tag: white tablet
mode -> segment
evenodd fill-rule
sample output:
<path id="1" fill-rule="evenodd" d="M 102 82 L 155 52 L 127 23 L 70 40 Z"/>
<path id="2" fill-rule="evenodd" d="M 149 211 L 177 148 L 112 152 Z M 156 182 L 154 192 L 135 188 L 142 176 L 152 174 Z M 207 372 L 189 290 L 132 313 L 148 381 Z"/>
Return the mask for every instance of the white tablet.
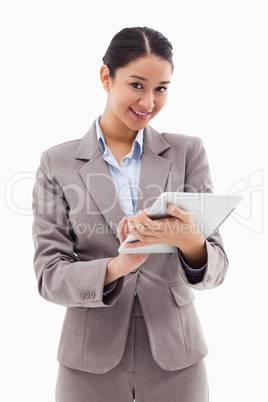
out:
<path id="1" fill-rule="evenodd" d="M 147 212 L 147 215 L 152 219 L 159 219 L 171 216 L 168 212 L 168 205 L 171 203 L 183 209 L 188 213 L 192 215 L 198 228 L 204 235 L 206 240 L 216 232 L 220 226 L 230 215 L 243 199 L 242 195 L 233 195 L 205 193 L 192 193 L 170 192 L 165 192 L 160 195 Z M 138 253 L 168 253 L 177 251 L 176 247 L 164 244 L 159 244 L 141 247 L 133 249 L 123 247 L 126 243 L 138 240 L 133 235 L 129 235 L 119 248 L 119 253 L 131 254 Z"/>

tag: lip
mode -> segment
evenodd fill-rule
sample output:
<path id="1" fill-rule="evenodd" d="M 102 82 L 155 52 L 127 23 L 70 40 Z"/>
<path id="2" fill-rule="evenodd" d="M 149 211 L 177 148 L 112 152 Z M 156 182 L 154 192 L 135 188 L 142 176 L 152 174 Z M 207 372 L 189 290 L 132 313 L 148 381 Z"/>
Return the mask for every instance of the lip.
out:
<path id="1" fill-rule="evenodd" d="M 131 112 L 137 119 L 142 120 L 146 120 L 152 112 L 153 111 L 149 111 L 149 112 L 137 110 L 130 107 L 131 108 L 129 108 Z M 140 113 L 142 114 L 137 114 Z M 135 112 L 139 112 L 137 113 Z"/>

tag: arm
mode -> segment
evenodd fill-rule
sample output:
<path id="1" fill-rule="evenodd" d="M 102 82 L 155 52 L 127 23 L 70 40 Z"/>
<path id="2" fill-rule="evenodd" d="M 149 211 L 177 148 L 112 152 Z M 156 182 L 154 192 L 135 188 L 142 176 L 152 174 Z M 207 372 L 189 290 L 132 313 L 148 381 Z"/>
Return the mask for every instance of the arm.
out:
<path id="1" fill-rule="evenodd" d="M 114 305 L 121 292 L 125 275 L 137 268 L 147 259 L 148 255 L 122 256 L 94 259 L 87 261 L 80 261 L 76 252 L 75 243 L 76 234 L 69 218 L 69 206 L 65 197 L 64 192 L 55 177 L 51 174 L 48 154 L 44 152 L 37 174 L 33 195 L 33 210 L 34 214 L 33 235 L 35 248 L 34 265 L 40 294 L 47 300 L 71 308 L 105 307 Z M 125 240 L 128 233 L 127 224 L 127 219 L 123 218 L 118 227 L 118 236 L 121 243 Z"/>
<path id="2" fill-rule="evenodd" d="M 41 165 L 38 171 L 33 193 L 33 211 L 34 215 L 33 230 L 33 237 L 35 249 L 34 260 L 34 266 L 36 275 L 38 282 L 38 288 L 41 296 L 50 301 L 67 307 L 74 308 L 104 307 L 113 305 L 119 297 L 123 283 L 123 278 L 120 278 L 116 287 L 110 294 L 103 299 L 103 289 L 105 285 L 105 281 L 107 265 L 111 258 L 101 258 L 97 260 L 87 261 L 80 261 L 75 249 L 75 234 L 69 220 L 69 207 L 64 195 L 64 193 L 57 181 L 50 172 L 48 155 L 44 153 L 41 161 Z"/>
<path id="3" fill-rule="evenodd" d="M 212 288 L 222 283 L 225 276 L 228 265 L 228 261 L 223 248 L 222 240 L 218 232 L 207 241 L 202 234 L 195 230 L 190 230 L 195 226 L 192 217 L 176 207 L 169 206 L 169 212 L 174 217 L 155 221 L 150 220 L 144 212 L 130 218 L 130 232 L 142 243 L 129 243 L 126 247 L 139 247 L 146 244 L 161 244 L 165 243 L 175 245 L 181 252 L 182 257 L 186 263 L 193 269 L 198 269 L 205 267 L 203 274 L 198 277 L 199 281 L 192 280 L 190 274 L 179 257 L 179 268 L 186 283 L 195 288 L 200 289 Z M 184 190 L 190 192 L 212 192 L 212 185 L 209 168 L 204 148 L 201 140 L 197 138 L 191 149 L 186 159 L 185 168 L 185 181 Z"/>
<path id="4" fill-rule="evenodd" d="M 182 267 L 184 270 L 188 280 L 190 284 L 195 284 L 202 281 L 205 272 L 207 267 L 207 262 L 205 265 L 200 268 L 195 268 L 195 269 L 189 266 L 184 260 L 180 251 L 179 249 L 179 254 L 182 266 Z"/>
<path id="5" fill-rule="evenodd" d="M 184 269 L 181 268 L 181 272 L 186 282 L 193 288 L 201 290 L 215 287 L 221 284 L 224 280 L 228 266 L 228 260 L 224 248 L 222 239 L 218 230 L 215 234 L 205 241 L 207 256 L 207 266 L 203 277 L 201 281 L 195 284 L 190 283 Z M 192 152 L 187 159 L 185 182 L 185 191 L 190 192 L 213 192 L 213 187 L 210 170 L 205 150 L 201 139 L 197 137 Z"/>

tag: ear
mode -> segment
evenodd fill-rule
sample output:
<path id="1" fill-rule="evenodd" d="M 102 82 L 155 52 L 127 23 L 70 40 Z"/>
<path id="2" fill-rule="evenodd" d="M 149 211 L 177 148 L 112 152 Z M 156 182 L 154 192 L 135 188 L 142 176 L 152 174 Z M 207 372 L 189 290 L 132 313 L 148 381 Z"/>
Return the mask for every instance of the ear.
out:
<path id="1" fill-rule="evenodd" d="M 100 76 L 101 82 L 103 86 L 103 88 L 107 91 L 109 91 L 111 83 L 110 71 L 107 65 L 102 65 L 101 69 L 100 70 Z"/>

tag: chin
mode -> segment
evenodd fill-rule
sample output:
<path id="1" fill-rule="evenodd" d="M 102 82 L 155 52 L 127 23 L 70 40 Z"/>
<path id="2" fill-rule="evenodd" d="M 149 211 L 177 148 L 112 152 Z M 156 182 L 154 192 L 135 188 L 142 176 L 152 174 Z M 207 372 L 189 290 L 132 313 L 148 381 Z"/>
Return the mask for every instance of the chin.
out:
<path id="1" fill-rule="evenodd" d="M 144 120 L 146 121 L 129 122 L 129 124 L 127 124 L 128 128 L 132 129 L 130 130 L 138 131 L 144 129 L 149 123 L 152 119 L 151 117 L 150 119 Z"/>

